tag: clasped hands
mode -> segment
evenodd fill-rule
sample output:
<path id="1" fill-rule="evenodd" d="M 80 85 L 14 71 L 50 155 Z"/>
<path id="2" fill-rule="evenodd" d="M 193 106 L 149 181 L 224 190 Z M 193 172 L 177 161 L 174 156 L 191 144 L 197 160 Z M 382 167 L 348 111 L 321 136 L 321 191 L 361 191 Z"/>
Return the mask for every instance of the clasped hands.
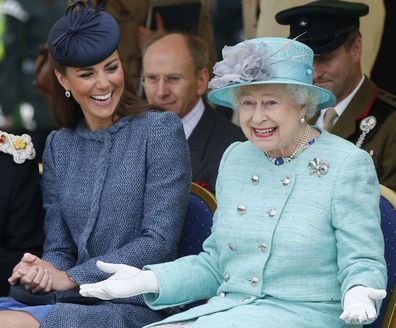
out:
<path id="1" fill-rule="evenodd" d="M 80 294 L 87 297 L 96 297 L 104 300 L 108 300 L 116 298 L 124 298 L 146 293 L 158 293 L 159 291 L 158 281 L 155 275 L 152 271 L 143 271 L 137 268 L 123 264 L 114 264 L 97 261 L 97 267 L 104 272 L 113 274 L 110 278 L 97 283 L 80 285 Z"/>
<path id="2" fill-rule="evenodd" d="M 51 264 L 30 253 L 25 253 L 19 263 L 14 268 L 11 277 L 7 280 L 11 285 L 15 285 L 18 281 L 28 290 L 34 293 L 38 293 L 49 292 L 53 290 L 60 291 L 75 289 L 77 286 L 75 282 L 69 278 L 65 272 L 58 269 Z"/>

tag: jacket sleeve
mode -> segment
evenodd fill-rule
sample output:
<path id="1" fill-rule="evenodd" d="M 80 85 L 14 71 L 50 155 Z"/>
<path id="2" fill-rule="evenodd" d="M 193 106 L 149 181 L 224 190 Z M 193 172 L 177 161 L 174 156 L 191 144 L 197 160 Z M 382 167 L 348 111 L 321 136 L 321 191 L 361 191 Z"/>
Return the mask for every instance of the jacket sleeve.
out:
<path id="1" fill-rule="evenodd" d="M 41 254 L 42 245 L 44 237 L 43 226 L 43 213 L 41 192 L 39 181 L 38 165 L 36 160 L 29 160 L 21 164 L 14 163 L 9 155 L 5 155 L 4 161 L 0 160 L 1 165 L 0 182 L 2 198 L 0 201 L 0 220 L 1 224 L 0 231 L 0 268 L 1 266 L 0 294 L 4 295 L 5 289 L 9 290 L 7 279 L 10 275 L 14 266 L 18 263 L 25 252 L 30 252 L 37 255 Z"/>
<path id="2" fill-rule="evenodd" d="M 59 269 L 64 271 L 70 268 L 75 264 L 77 257 L 77 249 L 74 243 L 68 228 L 62 217 L 61 210 L 60 193 L 58 189 L 59 185 L 56 170 L 54 155 L 58 148 L 56 142 L 58 131 L 53 131 L 48 135 L 43 155 L 43 201 L 45 212 L 45 220 L 44 224 L 46 236 L 44 244 L 44 252 L 43 259 L 53 264 Z M 56 249 L 56 251 L 47 253 L 46 249 Z"/>
<path id="3" fill-rule="evenodd" d="M 216 243 L 216 223 L 219 218 L 217 212 L 214 214 L 212 232 L 203 245 L 203 252 L 197 255 L 186 256 L 175 261 L 162 264 L 145 266 L 143 270 L 152 270 L 155 274 L 158 280 L 160 290 L 159 294 L 145 294 L 144 298 L 149 307 L 156 310 L 168 307 L 184 304 L 203 299 L 208 299 L 215 295 L 223 279 L 219 265 L 219 255 Z M 220 163 L 219 172 L 216 185 L 216 191 L 217 199 L 221 201 L 221 192 L 223 175 L 222 174 L 223 168 L 226 164 L 226 160 L 229 154 L 238 143 L 233 143 L 225 152 Z"/>
<path id="4" fill-rule="evenodd" d="M 341 284 L 342 295 L 353 286 L 358 285 L 381 289 L 386 289 L 387 275 L 386 266 L 384 258 L 384 242 L 380 224 L 379 199 L 380 199 L 379 186 L 372 159 L 365 151 L 350 152 L 349 160 L 338 175 L 334 191 L 332 206 L 332 222 L 335 229 L 337 244 L 339 273 L 338 278 Z"/>

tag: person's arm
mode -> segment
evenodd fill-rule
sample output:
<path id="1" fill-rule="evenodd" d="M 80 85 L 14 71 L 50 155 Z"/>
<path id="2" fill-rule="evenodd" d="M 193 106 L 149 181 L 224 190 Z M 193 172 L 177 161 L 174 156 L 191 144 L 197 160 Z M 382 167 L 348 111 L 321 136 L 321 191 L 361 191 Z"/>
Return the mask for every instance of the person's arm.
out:
<path id="1" fill-rule="evenodd" d="M 97 264 L 100 269 L 113 274 L 109 279 L 92 284 L 84 284 L 80 286 L 80 293 L 84 296 L 92 296 L 107 300 L 110 299 L 128 297 L 144 293 L 146 303 L 153 309 L 161 309 L 166 307 L 179 305 L 202 299 L 207 299 L 215 294 L 223 278 L 220 273 L 219 264 L 219 257 L 216 245 L 216 223 L 218 219 L 215 212 L 213 232 L 205 242 L 203 246 L 204 251 L 197 255 L 183 257 L 171 262 L 145 266 L 142 271 L 134 267 L 115 264 L 98 262 Z M 220 165 L 216 189 L 219 199 L 221 199 L 222 179 L 222 168 L 224 167 L 227 156 L 236 144 L 227 149 L 222 158 Z"/>
<path id="2" fill-rule="evenodd" d="M 60 270 L 65 271 L 69 269 L 75 265 L 77 258 L 77 249 L 67 225 L 64 221 L 61 210 L 62 205 L 59 195 L 60 180 L 57 174 L 59 174 L 56 170 L 55 153 L 62 150 L 57 149 L 57 145 L 56 140 L 58 132 L 50 132 L 47 138 L 43 156 L 43 202 L 46 213 L 45 218 L 45 230 L 46 236 L 44 246 L 44 250 L 43 259 L 53 265 Z"/>
<path id="3" fill-rule="evenodd" d="M 143 270 L 149 270 L 154 273 L 158 281 L 159 289 L 159 293 L 148 293 L 143 296 L 149 307 L 156 310 L 172 306 L 176 306 L 189 303 L 197 300 L 208 299 L 216 294 L 217 290 L 224 279 L 220 265 L 220 256 L 217 247 L 217 223 L 221 220 L 227 219 L 222 217 L 220 211 L 216 210 L 213 219 L 212 233 L 203 244 L 203 252 L 195 256 L 187 256 L 172 262 L 156 265 L 149 265 L 144 267 Z M 229 146 L 223 154 L 219 167 L 219 171 L 216 183 L 216 196 L 218 204 L 218 209 L 228 204 L 222 204 L 223 181 L 227 179 L 227 175 L 223 173 L 227 164 L 227 159 L 229 155 L 237 146 L 241 142 L 236 142 Z"/>
<path id="4" fill-rule="evenodd" d="M 362 286 L 382 290 L 386 289 L 387 276 L 384 255 L 384 242 L 380 225 L 379 200 L 379 186 L 372 160 L 365 151 L 350 152 L 348 161 L 338 175 L 334 191 L 332 209 L 332 221 L 335 231 L 339 270 L 338 277 L 341 284 L 342 301 L 345 311 L 345 306 L 351 307 L 351 301 L 356 292 L 350 293 L 356 286 Z M 371 293 L 367 292 L 358 294 L 367 296 Z M 377 302 L 377 312 L 381 303 Z M 373 298 L 373 305 L 377 299 Z M 343 303 L 348 300 L 347 304 Z"/>
<path id="5" fill-rule="evenodd" d="M 0 220 L 1 224 L 0 231 L 2 236 L 0 240 L 0 294 L 3 295 L 7 294 L 8 286 L 7 278 L 11 275 L 13 267 L 17 264 L 25 252 L 31 252 L 41 256 L 43 240 L 44 240 L 42 199 L 39 181 L 38 165 L 36 160 L 28 160 L 21 164 L 17 164 L 12 160 L 12 156 L 7 154 L 0 154 L 0 184 L 2 191 L 2 198 L 0 201 Z"/>
<path id="6" fill-rule="evenodd" d="M 377 165 L 380 167 L 379 174 L 380 183 L 386 186 L 391 189 L 396 191 L 396 151 L 395 153 L 396 145 L 396 131 L 394 128 L 394 123 L 396 120 L 396 113 L 393 113 L 386 123 L 387 126 L 383 126 L 384 131 L 390 131 L 386 138 L 386 143 L 383 149 L 383 153 L 382 157 Z"/>

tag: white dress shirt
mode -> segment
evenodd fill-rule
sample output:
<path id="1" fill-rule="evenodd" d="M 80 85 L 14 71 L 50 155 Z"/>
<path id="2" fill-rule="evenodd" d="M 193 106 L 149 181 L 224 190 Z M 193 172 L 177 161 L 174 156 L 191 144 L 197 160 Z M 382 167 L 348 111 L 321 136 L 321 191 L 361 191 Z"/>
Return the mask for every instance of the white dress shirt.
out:
<path id="1" fill-rule="evenodd" d="M 336 123 L 338 119 L 344 111 L 362 84 L 364 80 L 364 76 L 363 75 L 360 81 L 356 87 L 348 96 L 335 106 L 335 110 L 337 114 L 336 118 L 334 120 L 334 124 Z M 318 128 L 323 128 L 324 119 L 324 115 L 327 109 L 327 108 L 321 110 L 320 116 L 318 118 L 316 122 L 316 126 L 320 127 Z"/>
<path id="2" fill-rule="evenodd" d="M 181 119 L 186 137 L 186 139 L 188 139 L 197 125 L 203 114 L 205 109 L 205 106 L 202 99 L 200 98 L 199 100 L 192 110 L 186 115 Z"/>

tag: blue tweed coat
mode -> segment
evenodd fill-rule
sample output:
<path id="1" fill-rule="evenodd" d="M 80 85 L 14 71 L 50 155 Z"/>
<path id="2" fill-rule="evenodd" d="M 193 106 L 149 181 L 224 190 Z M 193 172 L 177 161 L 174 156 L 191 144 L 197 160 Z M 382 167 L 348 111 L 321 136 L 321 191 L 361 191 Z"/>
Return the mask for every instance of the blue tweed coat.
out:
<path id="1" fill-rule="evenodd" d="M 44 173 L 43 178 L 44 206 L 46 211 L 45 226 L 46 238 L 43 258 L 68 274 L 78 284 L 97 282 L 109 277 L 95 266 L 97 260 L 116 263 L 123 263 L 142 268 L 146 264 L 164 262 L 175 258 L 189 192 L 190 168 L 188 147 L 180 120 L 171 112 L 149 112 L 137 118 L 122 118 L 107 129 L 95 132 L 87 131 L 82 123 L 74 130 L 64 129 L 51 133 L 48 137 L 44 154 Z M 146 308 L 142 296 L 112 302 L 106 301 L 93 306 L 56 303 L 41 327 L 138 327 L 163 318 L 162 314 Z"/>
<path id="2" fill-rule="evenodd" d="M 346 326 L 339 316 L 342 312 L 341 301 L 345 292 L 355 284 L 386 289 L 386 268 L 383 255 L 384 247 L 380 225 L 379 202 L 379 186 L 372 160 L 369 155 L 349 142 L 323 131 L 320 137 L 294 160 L 283 165 L 276 166 L 266 158 L 262 152 L 250 142 L 232 144 L 224 154 L 220 167 L 216 189 L 218 204 L 211 236 L 205 241 L 204 251 L 197 256 L 185 257 L 170 263 L 148 266 L 159 278 L 160 294 L 147 294 L 145 298 L 150 307 L 155 309 L 182 304 L 201 299 L 210 299 L 208 303 L 173 316 L 162 322 L 196 320 L 190 328 L 206 327 L 215 328 L 231 327 L 250 328 L 337 328 Z M 319 175 L 307 165 L 314 157 L 320 160 L 319 167 L 328 162 L 328 173 Z"/>

